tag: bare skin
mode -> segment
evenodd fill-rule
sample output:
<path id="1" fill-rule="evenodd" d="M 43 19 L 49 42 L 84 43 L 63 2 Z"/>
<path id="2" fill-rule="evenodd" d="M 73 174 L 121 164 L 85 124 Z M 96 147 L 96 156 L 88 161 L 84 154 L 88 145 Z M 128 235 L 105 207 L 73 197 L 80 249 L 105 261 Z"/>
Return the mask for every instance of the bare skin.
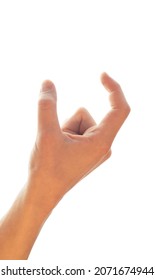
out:
<path id="1" fill-rule="evenodd" d="M 111 109 L 107 115 L 101 121 L 98 126 L 86 109 L 80 108 L 61 128 L 58 120 L 56 104 L 57 99 L 55 86 L 51 81 L 47 80 L 43 82 L 38 103 L 38 130 L 34 147 L 30 158 L 29 175 L 27 182 L 9 211 L 2 219 L 0 223 L 0 259 L 27 259 L 30 253 L 36 239 L 43 225 L 54 208 L 63 196 L 78 182 L 110 157 L 113 140 L 130 112 L 130 108 L 118 83 L 104 72 L 101 77 L 101 82 L 109 93 L 109 97 Z"/>

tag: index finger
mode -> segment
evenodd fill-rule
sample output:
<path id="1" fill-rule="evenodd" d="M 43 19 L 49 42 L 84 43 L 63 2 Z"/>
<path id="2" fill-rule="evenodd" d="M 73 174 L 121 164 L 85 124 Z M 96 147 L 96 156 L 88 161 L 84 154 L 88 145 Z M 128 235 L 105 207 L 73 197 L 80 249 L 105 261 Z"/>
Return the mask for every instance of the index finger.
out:
<path id="1" fill-rule="evenodd" d="M 106 73 L 103 73 L 101 77 L 101 81 L 102 83 L 109 93 L 109 102 L 110 100 L 111 109 L 108 113 L 103 119 L 98 126 L 99 138 L 100 136 L 101 141 L 105 141 L 107 145 L 111 146 L 112 143 L 116 135 L 130 112 L 130 108 L 128 104 L 121 88 L 119 84 L 114 80 Z"/>

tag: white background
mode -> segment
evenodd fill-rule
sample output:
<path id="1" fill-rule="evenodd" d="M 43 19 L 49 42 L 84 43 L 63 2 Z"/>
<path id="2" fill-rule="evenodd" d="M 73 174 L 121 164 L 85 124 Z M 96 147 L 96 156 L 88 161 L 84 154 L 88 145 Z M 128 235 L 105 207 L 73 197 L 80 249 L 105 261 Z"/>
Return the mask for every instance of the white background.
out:
<path id="1" fill-rule="evenodd" d="M 30 261 L 47 262 L 67 265 L 80 263 L 86 266 L 91 263 L 95 266 L 100 265 L 153 265 L 155 254 L 155 236 L 154 217 L 155 213 L 154 194 L 155 181 L 154 176 L 155 138 L 154 129 L 155 115 L 154 110 L 155 80 L 154 76 L 155 54 L 155 14 L 154 1 L 92 0 L 77 0 L 7 1 L 0 1 L 0 171 L 0 212 L 1 216 L 5 213 L 22 187 L 26 183 L 29 156 L 35 140 L 37 119 L 37 101 L 41 82 L 45 79 L 51 79 L 56 85 L 58 96 L 58 112 L 61 125 L 66 118 L 70 117 L 78 107 L 83 106 L 87 108 L 98 123 L 109 109 L 108 95 L 100 82 L 100 75 L 104 70 L 120 83 L 132 110 L 130 115 L 116 138 L 112 148 L 112 155 L 110 159 L 72 189 L 57 206 L 43 228 L 35 244 L 29 259 Z"/>

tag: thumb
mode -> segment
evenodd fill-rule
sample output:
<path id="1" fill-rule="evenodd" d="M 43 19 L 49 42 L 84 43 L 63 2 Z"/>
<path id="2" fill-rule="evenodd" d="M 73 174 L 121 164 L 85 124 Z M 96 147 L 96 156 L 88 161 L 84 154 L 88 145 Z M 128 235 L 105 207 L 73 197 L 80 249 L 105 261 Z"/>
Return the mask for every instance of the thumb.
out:
<path id="1" fill-rule="evenodd" d="M 38 104 L 38 131 L 41 132 L 49 130 L 53 130 L 60 129 L 59 123 L 57 115 L 56 102 L 57 104 L 57 97 L 55 85 L 49 80 L 45 80 L 42 84 L 39 97 Z"/>

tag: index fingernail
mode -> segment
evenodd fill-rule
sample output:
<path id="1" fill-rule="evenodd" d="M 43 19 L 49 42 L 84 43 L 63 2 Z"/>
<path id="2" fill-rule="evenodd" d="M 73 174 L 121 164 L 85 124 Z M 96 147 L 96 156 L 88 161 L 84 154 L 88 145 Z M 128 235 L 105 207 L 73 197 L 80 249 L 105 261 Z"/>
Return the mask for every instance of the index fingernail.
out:
<path id="1" fill-rule="evenodd" d="M 45 80 L 42 84 L 40 91 L 40 98 L 45 99 L 53 99 L 53 96 L 55 99 L 56 95 L 56 90 L 54 84 L 49 80 Z"/>

